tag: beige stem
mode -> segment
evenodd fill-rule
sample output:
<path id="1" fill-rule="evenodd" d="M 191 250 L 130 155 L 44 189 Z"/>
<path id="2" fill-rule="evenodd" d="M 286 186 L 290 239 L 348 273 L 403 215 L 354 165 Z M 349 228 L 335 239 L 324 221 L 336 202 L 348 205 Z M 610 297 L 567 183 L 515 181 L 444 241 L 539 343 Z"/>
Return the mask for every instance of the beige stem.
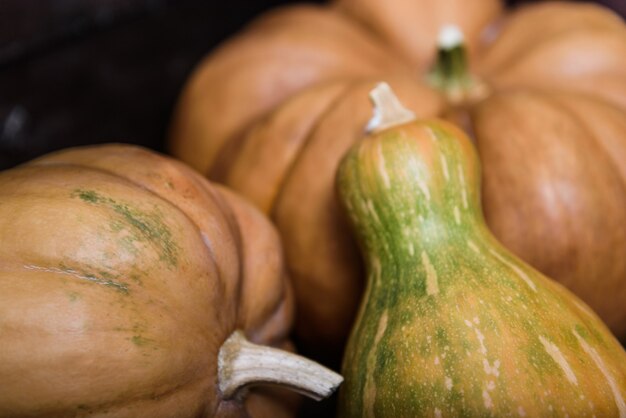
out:
<path id="1" fill-rule="evenodd" d="M 372 118 L 369 122 L 366 129 L 367 133 L 376 133 L 381 131 L 401 124 L 410 122 L 416 120 L 416 115 L 411 111 L 404 107 L 390 87 L 386 82 L 379 82 L 369 95 L 374 107 L 374 114 Z"/>
<path id="2" fill-rule="evenodd" d="M 340 375 L 315 362 L 293 353 L 249 342 L 241 331 L 235 331 L 224 343 L 220 350 L 218 360 L 219 388 L 226 399 L 234 398 L 240 390 L 246 387 L 267 384 L 280 385 L 319 401 L 333 393 L 344 379 Z"/>

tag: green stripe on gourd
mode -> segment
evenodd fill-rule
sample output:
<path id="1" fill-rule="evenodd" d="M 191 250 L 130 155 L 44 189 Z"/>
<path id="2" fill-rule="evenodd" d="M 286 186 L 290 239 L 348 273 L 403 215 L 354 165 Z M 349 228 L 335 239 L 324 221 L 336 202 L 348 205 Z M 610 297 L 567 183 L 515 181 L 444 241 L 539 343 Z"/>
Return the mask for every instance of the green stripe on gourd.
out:
<path id="1" fill-rule="evenodd" d="M 468 138 L 452 124 L 437 120 L 407 122 L 406 111 L 394 127 L 394 105 L 398 100 L 384 83 L 372 93 L 380 122 L 369 126 L 375 131 L 353 148 L 343 160 L 338 173 L 338 189 L 367 263 L 368 279 L 366 293 L 345 354 L 343 370 L 345 382 L 340 394 L 340 417 L 491 416 L 568 416 L 626 417 L 626 353 L 594 313 L 567 290 L 526 265 L 495 240 L 484 223 L 480 205 L 478 158 Z M 386 126 L 377 132 L 376 125 Z"/>

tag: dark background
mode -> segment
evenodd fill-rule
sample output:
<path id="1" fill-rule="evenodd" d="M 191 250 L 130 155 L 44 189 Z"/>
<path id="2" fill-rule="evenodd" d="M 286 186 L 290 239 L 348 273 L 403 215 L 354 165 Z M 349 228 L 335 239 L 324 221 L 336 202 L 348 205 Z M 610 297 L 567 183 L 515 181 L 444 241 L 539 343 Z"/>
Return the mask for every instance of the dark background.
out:
<path id="1" fill-rule="evenodd" d="M 0 0 L 0 170 L 50 151 L 74 145 L 113 142 L 137 143 L 162 152 L 167 124 L 178 93 L 194 65 L 219 42 L 235 32 L 261 12 L 289 2 L 285 0 L 229 0 Z"/>
<path id="2" fill-rule="evenodd" d="M 68 0 L 0 0 L 0 169 L 7 168 L 50 151 L 70 146 L 108 142 L 125 142 L 143 145 L 164 152 L 164 142 L 169 118 L 179 91 L 194 65 L 217 44 L 240 29 L 256 15 L 277 6 L 297 2 L 293 0 Z M 626 16 L 626 0 L 603 0 L 621 14 Z M 509 5 L 523 2 L 509 0 Z"/>

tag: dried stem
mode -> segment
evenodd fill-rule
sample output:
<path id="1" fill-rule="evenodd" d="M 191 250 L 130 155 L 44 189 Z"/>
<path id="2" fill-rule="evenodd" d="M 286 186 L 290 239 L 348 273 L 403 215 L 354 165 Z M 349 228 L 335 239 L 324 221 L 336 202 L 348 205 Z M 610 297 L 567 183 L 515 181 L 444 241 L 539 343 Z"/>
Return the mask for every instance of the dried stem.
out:
<path id="1" fill-rule="evenodd" d="M 374 115 L 367 125 L 366 131 L 369 133 L 375 133 L 401 124 L 410 122 L 416 120 L 416 115 L 411 111 L 404 107 L 388 84 L 384 82 L 380 82 L 370 93 L 370 98 L 374 106 Z"/>
<path id="2" fill-rule="evenodd" d="M 250 386 L 269 384 L 284 386 L 318 401 L 327 397 L 333 393 L 344 379 L 340 375 L 315 362 L 293 353 L 249 342 L 241 331 L 235 331 L 224 343 L 220 349 L 218 361 L 219 387 L 223 395 L 228 399 L 235 397 L 243 389 Z"/>

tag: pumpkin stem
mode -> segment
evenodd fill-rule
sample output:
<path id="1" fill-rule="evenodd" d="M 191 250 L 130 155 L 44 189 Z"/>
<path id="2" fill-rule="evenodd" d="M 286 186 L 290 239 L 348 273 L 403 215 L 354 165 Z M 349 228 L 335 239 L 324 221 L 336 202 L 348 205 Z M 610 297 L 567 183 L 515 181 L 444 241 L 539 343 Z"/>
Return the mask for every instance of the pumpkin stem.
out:
<path id="1" fill-rule="evenodd" d="M 229 399 L 234 397 L 244 388 L 255 385 L 269 384 L 285 386 L 295 391 L 318 401 L 331 395 L 343 380 L 340 375 L 315 362 L 293 353 L 278 349 L 259 345 L 249 342 L 241 331 L 235 331 L 224 343 L 220 350 L 218 358 L 218 371 L 219 387 L 225 398 Z"/>
<path id="2" fill-rule="evenodd" d="M 404 107 L 390 87 L 386 82 L 379 82 L 376 86 L 369 94 L 370 99 L 374 106 L 374 115 L 370 120 L 366 128 L 366 133 L 375 133 L 398 125 L 416 120 L 416 115 L 411 111 Z"/>
<path id="3" fill-rule="evenodd" d="M 471 74 L 466 51 L 463 34 L 457 25 L 444 25 L 439 32 L 437 58 L 434 65 L 428 75 L 427 80 L 431 85 L 444 93 L 451 104 L 455 105 L 484 96 L 486 92 L 486 86 Z"/>

